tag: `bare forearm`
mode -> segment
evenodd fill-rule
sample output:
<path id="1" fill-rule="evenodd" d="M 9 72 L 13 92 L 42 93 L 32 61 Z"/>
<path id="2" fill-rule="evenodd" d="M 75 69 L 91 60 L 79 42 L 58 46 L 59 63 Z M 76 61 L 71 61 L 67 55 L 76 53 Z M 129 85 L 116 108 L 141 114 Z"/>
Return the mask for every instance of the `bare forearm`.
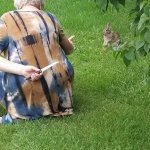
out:
<path id="1" fill-rule="evenodd" d="M 11 62 L 4 58 L 0 56 L 0 71 L 6 72 L 19 75 L 23 75 L 22 71 L 23 65 Z"/>
<path id="2" fill-rule="evenodd" d="M 39 74 L 40 69 L 37 68 L 33 66 L 28 65 L 24 65 L 11 62 L 4 58 L 0 57 L 0 71 L 6 72 L 19 75 L 26 77 L 24 78 L 28 78 L 30 77 L 32 81 L 35 81 L 39 79 L 39 77 L 40 79 L 43 73 L 41 71 Z"/>

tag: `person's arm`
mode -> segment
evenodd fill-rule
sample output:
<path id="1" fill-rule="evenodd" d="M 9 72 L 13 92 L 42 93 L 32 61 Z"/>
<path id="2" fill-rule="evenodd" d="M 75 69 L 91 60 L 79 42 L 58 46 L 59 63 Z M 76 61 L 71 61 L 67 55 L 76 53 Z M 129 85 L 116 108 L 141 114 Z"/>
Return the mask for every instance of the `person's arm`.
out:
<path id="1" fill-rule="evenodd" d="M 24 76 L 26 78 L 31 77 L 31 80 L 34 81 L 39 79 L 42 75 L 42 73 L 36 73 L 41 71 L 40 70 L 40 69 L 37 68 L 33 66 L 19 64 L 12 62 L 11 62 L 8 60 L 0 56 L 0 71 L 6 72 L 19 75 Z"/>
<path id="2" fill-rule="evenodd" d="M 60 23 L 54 15 L 53 16 L 55 20 L 55 23 L 58 28 L 59 43 L 61 47 L 64 51 L 66 55 L 68 55 L 72 53 L 74 48 L 73 45 L 72 38 L 75 36 L 72 36 L 68 38 L 65 36 L 63 28 Z"/>
<path id="3" fill-rule="evenodd" d="M 72 53 L 73 51 L 74 46 L 73 48 L 73 42 L 71 41 L 73 37 L 74 36 L 72 36 L 68 38 L 65 36 L 64 36 L 61 38 L 60 45 L 61 46 L 65 53 L 66 54 L 68 55 Z"/>

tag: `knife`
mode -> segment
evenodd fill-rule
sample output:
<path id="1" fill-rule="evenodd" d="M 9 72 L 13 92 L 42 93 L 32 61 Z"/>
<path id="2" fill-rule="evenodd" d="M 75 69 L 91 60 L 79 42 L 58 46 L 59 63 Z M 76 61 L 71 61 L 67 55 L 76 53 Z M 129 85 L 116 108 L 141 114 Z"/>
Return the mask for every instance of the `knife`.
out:
<path id="1" fill-rule="evenodd" d="M 49 65 L 48 65 L 45 67 L 41 69 L 39 70 L 41 71 L 36 71 L 35 73 L 41 74 L 39 73 L 44 72 L 53 66 L 59 63 L 60 62 L 56 61 L 54 62 Z M 26 77 L 26 80 L 30 80 L 31 78 L 32 77 L 28 77 L 27 79 Z"/>
<path id="2" fill-rule="evenodd" d="M 47 70 L 58 63 L 60 62 L 56 61 L 47 66 L 41 69 L 40 68 L 40 72 L 43 72 Z"/>

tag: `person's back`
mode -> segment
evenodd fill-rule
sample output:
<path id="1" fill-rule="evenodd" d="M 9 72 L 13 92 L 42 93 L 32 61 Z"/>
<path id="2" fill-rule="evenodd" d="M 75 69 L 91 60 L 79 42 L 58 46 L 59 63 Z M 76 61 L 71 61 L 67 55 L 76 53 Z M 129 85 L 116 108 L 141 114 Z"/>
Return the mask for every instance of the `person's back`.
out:
<path id="1" fill-rule="evenodd" d="M 38 80 L 34 82 L 27 80 L 22 76 L 15 75 L 10 73 L 0 72 L 1 76 L 0 75 L 1 80 L 0 87 L 4 87 L 1 89 L 0 98 L 1 102 L 14 119 L 17 118 L 32 119 L 44 116 L 51 115 L 57 116 L 62 115 L 72 114 L 72 91 L 71 84 L 73 76 L 73 69 L 60 45 L 61 40 L 65 37 L 62 29 L 59 23 L 55 17 L 51 14 L 35 8 L 31 11 L 27 9 L 21 10 L 11 11 L 7 13 L 2 16 L 1 27 L 3 29 L 1 33 L 1 39 L 5 39 L 2 50 L 7 52 L 7 58 L 9 61 L 25 65 L 29 65 L 34 66 L 41 69 L 50 64 L 54 61 L 54 60 L 60 62 L 44 72 L 42 77 Z"/>

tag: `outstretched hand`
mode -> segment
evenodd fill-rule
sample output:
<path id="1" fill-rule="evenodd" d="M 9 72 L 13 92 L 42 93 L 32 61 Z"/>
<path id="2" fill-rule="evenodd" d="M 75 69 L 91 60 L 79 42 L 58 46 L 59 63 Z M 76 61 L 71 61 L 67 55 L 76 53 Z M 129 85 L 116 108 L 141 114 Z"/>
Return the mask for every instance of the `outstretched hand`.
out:
<path id="1" fill-rule="evenodd" d="M 31 79 L 29 80 L 35 81 L 41 78 L 42 74 L 43 74 L 40 69 L 37 68 L 33 66 L 24 66 L 23 70 L 22 71 L 22 75 L 27 79 Z"/>

